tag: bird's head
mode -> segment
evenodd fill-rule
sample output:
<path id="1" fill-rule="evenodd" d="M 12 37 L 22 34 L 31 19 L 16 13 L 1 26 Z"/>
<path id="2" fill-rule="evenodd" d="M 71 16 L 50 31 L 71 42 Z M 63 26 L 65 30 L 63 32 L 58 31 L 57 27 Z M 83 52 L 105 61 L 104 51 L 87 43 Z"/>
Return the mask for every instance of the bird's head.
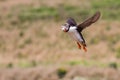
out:
<path id="1" fill-rule="evenodd" d="M 75 20 L 72 18 L 68 18 L 68 19 L 64 25 L 62 25 L 62 29 L 64 32 L 68 32 L 70 27 L 72 26 L 76 26 L 77 25 Z"/>
<path id="2" fill-rule="evenodd" d="M 60 27 L 62 27 L 62 31 L 67 32 L 69 31 L 70 25 L 67 23 L 65 23 L 65 24 Z"/>

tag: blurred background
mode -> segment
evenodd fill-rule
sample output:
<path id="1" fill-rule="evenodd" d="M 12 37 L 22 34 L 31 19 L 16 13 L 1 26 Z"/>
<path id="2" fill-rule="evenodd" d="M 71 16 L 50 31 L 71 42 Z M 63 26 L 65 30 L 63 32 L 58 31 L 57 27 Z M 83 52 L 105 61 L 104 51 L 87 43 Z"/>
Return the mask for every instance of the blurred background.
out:
<path id="1" fill-rule="evenodd" d="M 120 0 L 0 0 L 0 80 L 119 80 L 120 78 Z M 101 11 L 101 17 L 98 22 L 97 22 L 82 32 L 84 37 L 86 41 L 88 51 L 86 53 L 82 50 L 78 49 L 76 44 L 68 35 L 61 31 L 61 25 L 65 23 L 68 17 L 73 17 L 79 23 L 80 23 L 93 15 L 97 11 Z"/>

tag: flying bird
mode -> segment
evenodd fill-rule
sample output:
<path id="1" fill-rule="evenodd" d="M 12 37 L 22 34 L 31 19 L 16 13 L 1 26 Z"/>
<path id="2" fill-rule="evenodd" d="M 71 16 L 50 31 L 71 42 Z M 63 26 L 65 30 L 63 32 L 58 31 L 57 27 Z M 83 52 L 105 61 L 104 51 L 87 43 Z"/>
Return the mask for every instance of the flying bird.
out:
<path id="1" fill-rule="evenodd" d="M 72 18 L 68 18 L 68 19 L 65 24 L 60 27 L 62 27 L 62 31 L 63 31 L 69 34 L 73 39 L 74 40 L 75 40 L 77 44 L 79 49 L 84 48 L 82 49 L 86 52 L 87 51 L 85 39 L 83 37 L 82 33 L 81 33 L 85 28 L 90 26 L 92 24 L 96 22 L 100 17 L 100 12 L 99 11 L 97 12 L 91 17 L 87 19 L 83 22 L 78 25 L 77 25 L 76 21 Z"/>

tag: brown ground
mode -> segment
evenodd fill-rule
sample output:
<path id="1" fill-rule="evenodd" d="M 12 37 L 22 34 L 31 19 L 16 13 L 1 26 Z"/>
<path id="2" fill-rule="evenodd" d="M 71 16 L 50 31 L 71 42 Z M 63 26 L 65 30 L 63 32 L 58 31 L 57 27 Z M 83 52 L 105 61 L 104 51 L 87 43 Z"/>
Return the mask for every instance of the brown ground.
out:
<path id="1" fill-rule="evenodd" d="M 53 66 L 46 66 L 48 67 L 43 66 L 39 66 L 39 67 L 32 68 L 22 69 L 17 68 L 11 69 L 1 69 L 0 72 L 0 80 L 62 80 L 60 79 L 65 80 L 119 80 L 120 76 L 119 78 L 120 74 L 120 70 L 117 70 L 109 68 L 104 68 L 90 67 L 74 66 L 72 67 L 68 66 L 64 66 L 64 68 L 67 72 L 65 73 L 63 77 L 60 77 L 59 73 L 58 75 L 58 70 L 62 67 L 59 67 L 57 66 L 53 68 Z"/>
<path id="2" fill-rule="evenodd" d="M 90 60 L 96 61 L 95 63 L 99 62 L 101 63 L 108 64 L 112 62 L 115 62 L 119 64 L 120 60 L 119 58 L 116 58 L 116 51 L 120 46 L 120 41 L 114 42 L 112 44 L 112 38 L 110 37 L 114 37 L 120 34 L 120 27 L 119 29 L 120 24 L 119 21 L 111 21 L 101 20 L 92 26 L 92 28 L 86 29 L 83 33 L 86 39 L 88 52 L 84 53 L 84 51 L 77 49 L 76 45 L 71 39 L 70 40 L 68 35 L 65 35 L 62 31 L 61 33 L 60 27 L 64 22 L 65 21 L 60 22 L 48 21 L 42 21 L 42 20 L 29 23 L 30 22 L 27 22 L 23 24 L 15 25 L 14 26 L 10 23 L 13 21 L 13 22 L 18 20 L 16 17 L 19 12 L 19 8 L 20 10 L 22 6 L 29 6 L 31 5 L 35 7 L 45 5 L 54 6 L 58 5 L 62 3 L 67 3 L 67 1 L 61 0 L 56 0 L 52 1 L 46 0 L 0 0 L 0 19 L 3 24 L 0 28 L 0 39 L 1 37 L 0 44 L 0 65 L 5 69 L 0 69 L 0 80 L 57 80 L 59 79 L 57 73 L 56 75 L 57 70 L 59 67 L 54 64 L 56 64 L 64 63 L 65 62 L 74 61 L 78 60 L 79 61 L 83 60 L 92 61 Z M 120 70 L 118 69 L 107 68 L 93 67 L 70 66 L 69 66 L 65 67 L 66 70 L 67 68 L 67 73 L 64 78 L 63 80 L 118 80 L 120 77 Z M 14 64 L 15 67 L 18 67 L 19 63 L 23 62 L 27 63 L 27 62 L 35 61 L 44 64 L 51 63 L 55 65 L 48 67 L 50 66 L 40 66 L 32 68 L 23 69 L 17 68 L 10 68 L 6 69 L 4 67 L 10 63 Z M 82 4 L 89 5 L 89 3 L 84 0 L 80 0 L 78 4 L 78 0 L 69 0 L 68 3 L 72 3 L 72 5 Z M 92 44 L 91 40 L 96 38 L 101 39 L 103 39 L 103 40 L 97 42 Z M 11 14 L 15 17 L 13 17 L 9 19 L 6 18 L 8 14 Z M 27 27 L 23 30 L 22 28 L 18 28 L 18 26 L 22 26 L 20 25 Z M 19 36 L 22 31 L 24 35 L 22 38 Z M 111 38 L 105 41 L 104 40 L 104 37 L 106 37 Z M 107 27 L 110 27 L 110 30 L 107 30 Z M 30 41 L 29 40 L 31 41 L 27 43 L 26 41 Z M 79 79 L 79 78 L 83 78 L 84 79 Z M 36 34 L 40 34 L 40 36 L 38 35 Z M 50 28 L 49 30 L 47 29 Z"/>

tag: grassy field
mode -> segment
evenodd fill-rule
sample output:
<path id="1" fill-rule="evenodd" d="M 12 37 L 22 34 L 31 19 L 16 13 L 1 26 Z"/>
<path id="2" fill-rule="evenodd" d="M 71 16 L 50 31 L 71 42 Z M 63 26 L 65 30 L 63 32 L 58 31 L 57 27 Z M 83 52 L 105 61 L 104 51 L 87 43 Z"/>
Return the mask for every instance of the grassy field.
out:
<path id="1" fill-rule="evenodd" d="M 0 74 L 4 76 L 0 80 L 21 80 L 21 78 L 14 77 L 14 75 L 8 74 L 13 70 L 13 74 L 17 74 L 21 76 L 23 80 L 30 80 L 30 79 L 24 77 L 21 73 L 28 75 L 36 76 L 39 78 L 33 78 L 31 76 L 31 80 L 38 80 L 42 79 L 45 80 L 61 80 L 61 74 L 62 76 L 62 80 L 118 80 L 120 75 L 120 22 L 119 24 L 120 18 L 120 1 L 118 0 L 65 0 L 67 1 L 61 0 L 51 0 L 53 1 L 45 0 L 19 0 L 21 1 L 13 0 L 0 0 L 0 68 L 1 66 Z M 102 15 L 99 21 L 90 27 L 83 31 L 83 36 L 85 37 L 88 51 L 86 53 L 82 50 L 78 50 L 76 43 L 70 39 L 68 35 L 61 31 L 61 25 L 65 23 L 66 19 L 69 17 L 73 17 L 79 23 L 83 21 L 87 18 L 93 15 L 96 11 L 100 11 Z M 44 75 L 39 72 L 35 72 L 43 69 Z M 10 75 L 13 77 L 9 79 Z M 87 72 L 88 69 L 91 72 Z M 33 72 L 35 74 L 32 74 L 32 70 Z M 52 77 L 49 79 L 50 75 Z M 62 71 L 61 69 L 62 66 Z M 53 74 L 51 75 L 48 74 Z"/>

